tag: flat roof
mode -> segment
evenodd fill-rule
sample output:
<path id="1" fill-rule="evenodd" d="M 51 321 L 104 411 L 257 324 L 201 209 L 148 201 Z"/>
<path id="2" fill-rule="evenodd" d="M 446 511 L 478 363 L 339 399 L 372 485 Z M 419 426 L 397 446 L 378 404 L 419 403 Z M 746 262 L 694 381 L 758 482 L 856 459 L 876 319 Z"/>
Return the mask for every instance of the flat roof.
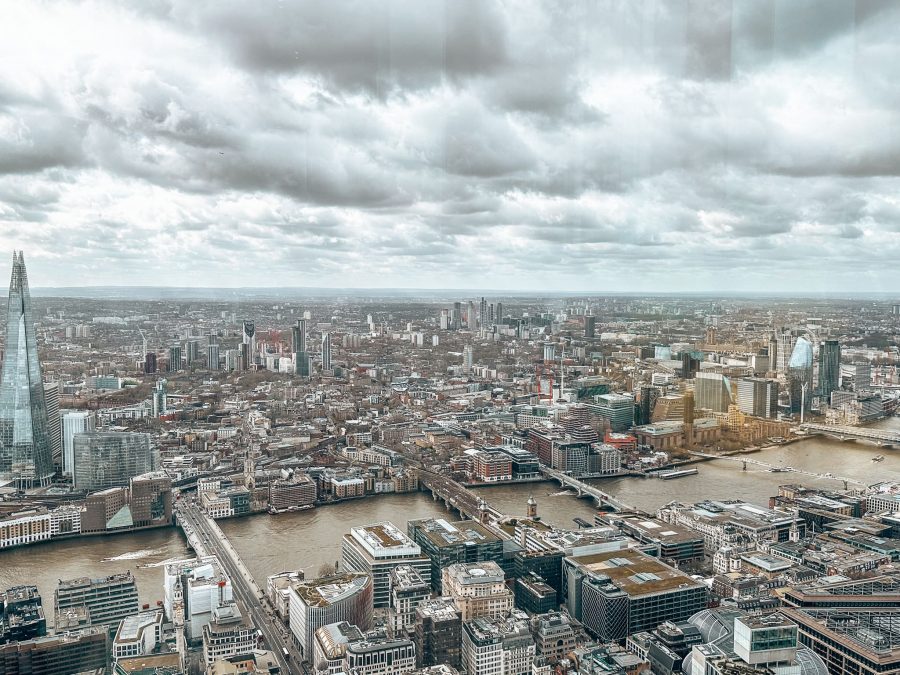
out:
<path id="1" fill-rule="evenodd" d="M 385 521 L 365 526 L 352 527 L 349 536 L 366 550 L 373 557 L 389 556 L 394 557 L 402 555 L 416 556 L 421 555 L 421 548 L 402 531 L 390 522 Z"/>
<path id="2" fill-rule="evenodd" d="M 292 585 L 292 590 L 297 593 L 307 606 L 324 607 L 341 600 L 351 595 L 357 590 L 365 587 L 370 581 L 369 575 L 364 573 L 351 572 L 298 582 Z"/>
<path id="3" fill-rule="evenodd" d="M 608 577 L 615 585 L 630 596 L 635 597 L 676 590 L 680 588 L 697 588 L 705 586 L 682 572 L 666 565 L 658 560 L 635 549 L 624 549 L 600 553 L 571 557 L 572 561 L 594 574 Z"/>

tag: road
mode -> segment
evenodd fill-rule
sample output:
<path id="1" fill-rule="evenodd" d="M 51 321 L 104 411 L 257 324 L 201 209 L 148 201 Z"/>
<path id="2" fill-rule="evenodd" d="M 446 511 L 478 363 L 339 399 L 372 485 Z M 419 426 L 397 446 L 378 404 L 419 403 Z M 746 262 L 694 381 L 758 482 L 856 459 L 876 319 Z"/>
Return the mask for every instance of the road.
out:
<path id="1" fill-rule="evenodd" d="M 266 648 L 274 653 L 283 673 L 307 674 L 307 669 L 302 665 L 300 653 L 291 642 L 287 629 L 271 608 L 268 601 L 248 573 L 237 564 L 238 557 L 236 552 L 215 524 L 196 506 L 180 504 L 176 507 L 180 519 L 200 535 L 208 551 L 217 557 L 225 572 L 231 581 L 233 593 L 243 612 L 257 630 L 262 631 Z M 290 656 L 290 661 L 284 658 L 282 649 L 287 649 Z"/>

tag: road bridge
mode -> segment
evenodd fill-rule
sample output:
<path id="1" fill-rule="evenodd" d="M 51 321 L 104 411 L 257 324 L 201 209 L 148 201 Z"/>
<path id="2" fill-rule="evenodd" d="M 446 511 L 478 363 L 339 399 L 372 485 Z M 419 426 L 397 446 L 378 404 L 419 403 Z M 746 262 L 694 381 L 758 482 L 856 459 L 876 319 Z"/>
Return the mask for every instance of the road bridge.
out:
<path id="1" fill-rule="evenodd" d="M 885 429 L 839 425 L 831 425 L 811 423 L 800 424 L 801 429 L 811 433 L 827 435 L 840 440 L 864 440 L 887 446 L 900 445 L 900 431 Z"/>
<path id="2" fill-rule="evenodd" d="M 178 502 L 175 512 L 176 522 L 185 530 L 192 547 L 198 555 L 213 555 L 217 557 L 223 569 L 231 581 L 233 594 L 244 615 L 254 627 L 263 633 L 266 648 L 273 652 L 283 673 L 305 673 L 306 669 L 301 664 L 301 656 L 289 638 L 287 630 L 271 609 L 266 608 L 263 603 L 265 596 L 218 525 L 195 504 Z M 288 650 L 290 660 L 284 657 L 284 649 Z"/>
<path id="3" fill-rule="evenodd" d="M 608 506 L 617 511 L 633 511 L 638 510 L 632 506 L 603 491 L 596 487 L 582 481 L 577 478 L 562 472 L 542 465 L 541 472 L 546 476 L 559 482 L 561 486 L 566 486 L 575 489 L 579 498 L 587 496 L 596 500 L 598 506 Z"/>
<path id="4" fill-rule="evenodd" d="M 510 535 L 496 524 L 504 520 L 506 516 L 477 494 L 451 478 L 425 469 L 418 469 L 419 488 L 430 491 L 434 499 L 443 499 L 446 507 L 456 509 L 464 516 L 480 522 L 488 529 L 502 539 L 510 539 Z"/>

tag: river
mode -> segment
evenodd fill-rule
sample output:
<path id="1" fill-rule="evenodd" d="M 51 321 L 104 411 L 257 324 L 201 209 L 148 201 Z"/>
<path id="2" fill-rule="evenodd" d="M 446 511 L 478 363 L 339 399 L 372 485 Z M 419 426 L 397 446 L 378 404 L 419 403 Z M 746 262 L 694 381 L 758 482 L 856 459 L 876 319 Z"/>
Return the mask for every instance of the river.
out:
<path id="1" fill-rule="evenodd" d="M 404 530 L 408 520 L 436 516 L 457 518 L 426 493 L 377 496 L 297 513 L 257 516 L 219 522 L 254 576 L 262 585 L 267 575 L 284 570 L 301 569 L 314 576 L 321 565 L 340 559 L 340 537 L 353 526 L 389 519 Z M 48 621 L 52 623 L 52 596 L 58 579 L 106 575 L 131 569 L 136 575 L 141 601 L 152 604 L 162 598 L 162 567 L 138 569 L 137 565 L 186 556 L 190 553 L 179 530 L 173 529 L 55 542 L 0 552 L 0 589 L 24 583 L 36 583 L 43 598 Z M 750 464 L 744 472 L 739 461 L 716 460 L 697 464 L 699 475 L 667 481 L 629 477 L 594 480 L 601 489 L 643 510 L 652 511 L 670 501 L 696 502 L 705 498 L 719 499 L 738 498 L 764 506 L 785 482 L 842 489 L 841 480 L 811 477 L 795 473 L 773 473 Z M 757 461 L 871 483 L 900 478 L 900 449 L 883 449 L 864 443 L 845 443 L 817 437 L 747 455 Z M 522 516 L 528 496 L 534 494 L 542 519 L 561 527 L 572 527 L 575 516 L 591 522 L 594 512 L 591 501 L 574 499 L 552 482 L 479 488 L 480 494 L 505 513 Z M 881 421 L 877 426 L 900 429 L 900 418 Z M 103 560 L 132 553 L 141 557 L 133 559 Z M 881 453 L 886 459 L 877 464 L 870 460 Z"/>

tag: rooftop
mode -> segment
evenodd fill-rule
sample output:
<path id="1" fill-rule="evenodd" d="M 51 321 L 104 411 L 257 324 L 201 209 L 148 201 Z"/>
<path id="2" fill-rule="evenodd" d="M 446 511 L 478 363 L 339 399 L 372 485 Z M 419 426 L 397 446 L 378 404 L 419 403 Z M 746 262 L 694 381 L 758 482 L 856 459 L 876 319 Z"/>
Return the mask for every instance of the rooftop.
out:
<path id="1" fill-rule="evenodd" d="M 630 596 L 635 597 L 676 590 L 682 588 L 696 588 L 703 587 L 702 583 L 646 554 L 634 549 L 625 549 L 588 555 L 572 557 L 572 561 L 594 574 L 607 577 L 618 587 Z"/>
<path id="2" fill-rule="evenodd" d="M 292 588 L 306 605 L 312 607 L 324 607 L 349 597 L 372 582 L 368 574 L 355 572 L 344 573 L 303 581 L 293 584 Z"/>

